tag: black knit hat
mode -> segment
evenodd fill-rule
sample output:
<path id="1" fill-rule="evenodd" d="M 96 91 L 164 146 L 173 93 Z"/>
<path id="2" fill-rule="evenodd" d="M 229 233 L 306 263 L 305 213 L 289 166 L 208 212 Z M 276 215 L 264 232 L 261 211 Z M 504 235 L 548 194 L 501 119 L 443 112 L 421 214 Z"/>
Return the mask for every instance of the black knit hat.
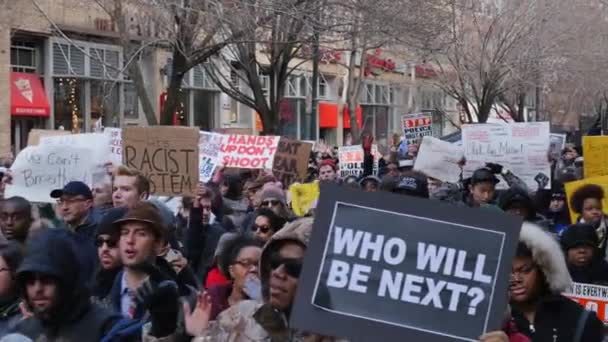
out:
<path id="1" fill-rule="evenodd" d="M 98 229 L 96 235 L 106 234 L 111 235 L 116 232 L 113 225 L 115 221 L 122 219 L 126 214 L 128 210 L 126 207 L 119 207 L 117 208 L 112 208 L 107 210 L 98 225 Z"/>
<path id="2" fill-rule="evenodd" d="M 564 232 L 561 237 L 561 242 L 562 248 L 566 251 L 573 248 L 583 245 L 597 247 L 599 242 L 597 234 L 595 229 L 592 225 L 584 223 L 580 223 L 569 226 Z"/>

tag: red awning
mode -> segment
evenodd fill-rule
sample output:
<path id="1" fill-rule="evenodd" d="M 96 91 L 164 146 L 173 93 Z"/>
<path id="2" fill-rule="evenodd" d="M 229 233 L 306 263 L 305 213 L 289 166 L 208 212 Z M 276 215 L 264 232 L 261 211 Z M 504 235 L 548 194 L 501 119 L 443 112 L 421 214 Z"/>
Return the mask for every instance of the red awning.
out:
<path id="1" fill-rule="evenodd" d="M 319 102 L 319 128 L 337 128 L 338 124 L 338 105 L 333 103 Z M 345 106 L 343 109 L 343 128 L 350 129 L 351 126 L 347 108 Z M 356 113 L 357 123 L 360 129 L 362 126 L 362 110 L 361 106 L 357 106 Z"/>
<path id="2" fill-rule="evenodd" d="M 29 73 L 25 73 L 11 72 L 11 114 L 14 116 L 26 116 L 49 117 L 50 113 L 50 106 L 45 92 L 39 77 L 37 74 Z"/>

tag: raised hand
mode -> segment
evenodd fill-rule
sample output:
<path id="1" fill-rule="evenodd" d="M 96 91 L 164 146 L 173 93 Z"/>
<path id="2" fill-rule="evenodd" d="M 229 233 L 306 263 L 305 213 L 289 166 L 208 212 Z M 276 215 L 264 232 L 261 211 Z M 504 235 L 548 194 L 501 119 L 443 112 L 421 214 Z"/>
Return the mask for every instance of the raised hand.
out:
<path id="1" fill-rule="evenodd" d="M 183 301 L 183 310 L 186 332 L 191 336 L 197 337 L 203 335 L 209 326 L 212 305 L 210 296 L 205 292 L 199 292 L 197 295 L 197 302 L 194 310 L 191 310 L 189 303 Z"/>

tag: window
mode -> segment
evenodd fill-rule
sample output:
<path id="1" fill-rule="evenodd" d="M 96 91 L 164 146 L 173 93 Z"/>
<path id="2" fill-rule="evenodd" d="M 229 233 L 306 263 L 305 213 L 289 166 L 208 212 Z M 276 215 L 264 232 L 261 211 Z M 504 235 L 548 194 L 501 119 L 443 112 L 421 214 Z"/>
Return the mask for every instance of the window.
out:
<path id="1" fill-rule="evenodd" d="M 53 71 L 55 75 L 74 75 L 85 76 L 85 53 L 80 49 L 85 49 L 81 46 L 77 47 L 69 44 L 53 43 Z"/>
<path id="2" fill-rule="evenodd" d="M 118 78 L 119 72 L 119 52 L 111 50 L 96 48 L 91 48 L 89 52 L 91 56 L 90 61 L 90 76 L 92 77 L 104 79 L 114 79 Z"/>
<path id="3" fill-rule="evenodd" d="M 139 117 L 139 109 L 137 93 L 135 87 L 132 83 L 125 83 L 123 88 L 124 104 L 124 118 L 128 119 L 137 120 Z"/>
<path id="4" fill-rule="evenodd" d="M 37 72 L 39 63 L 38 62 L 38 52 L 34 44 L 16 42 L 11 47 L 11 60 L 10 60 L 12 71 L 18 72 L 35 73 Z"/>
<path id="5" fill-rule="evenodd" d="M 53 38 L 52 48 L 53 68 L 53 76 L 78 76 L 114 80 L 123 78 L 120 73 L 121 65 L 123 65 L 121 48 L 116 46 L 76 41 L 69 42 L 63 39 Z"/>

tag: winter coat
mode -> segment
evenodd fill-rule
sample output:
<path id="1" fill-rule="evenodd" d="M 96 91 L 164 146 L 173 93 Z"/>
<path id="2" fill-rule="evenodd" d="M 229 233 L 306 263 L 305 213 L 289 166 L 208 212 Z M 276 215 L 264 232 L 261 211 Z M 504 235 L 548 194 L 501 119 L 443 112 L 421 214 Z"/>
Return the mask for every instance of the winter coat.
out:
<path id="1" fill-rule="evenodd" d="M 120 315 L 100 307 L 90 301 L 90 293 L 85 282 L 86 274 L 77 260 L 77 254 L 70 239 L 70 235 L 61 230 L 49 230 L 41 233 L 28 243 L 26 247 L 26 256 L 17 272 L 17 287 L 21 293 L 25 293 L 25 280 L 28 273 L 39 273 L 51 276 L 58 280 L 59 292 L 63 295 L 57 307 L 45 317 L 37 315 L 20 321 L 10 332 L 22 334 L 34 340 L 69 341 L 75 341 L 82 340 L 85 335 L 89 341 L 101 341 L 117 324 L 122 327 L 111 333 L 118 334 L 128 331 L 121 341 L 137 341 L 141 336 L 141 323 L 134 321 L 124 321 Z"/>
<path id="2" fill-rule="evenodd" d="M 608 217 L 605 213 L 598 223 L 594 224 L 598 238 L 599 242 L 598 249 L 600 250 L 600 254 L 605 258 L 604 259 L 608 261 Z M 586 223 L 582 217 L 577 218 L 577 223 Z"/>
<path id="3" fill-rule="evenodd" d="M 190 220 L 188 229 L 186 233 L 185 248 L 185 255 L 198 280 L 202 283 L 205 281 L 206 275 L 213 263 L 216 248 L 220 238 L 226 232 L 219 224 L 211 224 L 203 225 L 202 220 L 202 213 L 200 208 L 192 208 L 190 211 Z"/>
<path id="4" fill-rule="evenodd" d="M 572 265 L 568 265 L 568 269 L 572 278 L 574 282 L 581 283 L 601 285 L 608 285 L 608 262 L 601 258 L 595 258 L 590 265 L 580 267 Z"/>
<path id="5" fill-rule="evenodd" d="M 561 247 L 555 239 L 540 227 L 531 223 L 525 222 L 520 233 L 520 240 L 532 253 L 533 260 L 540 270 L 546 280 L 547 286 L 538 303 L 534 322 L 529 322 L 522 313 L 517 310 L 516 305 L 512 306 L 512 314 L 518 330 L 530 338 L 534 342 L 571 342 L 574 337 L 579 318 L 584 310 L 579 304 L 561 295 L 566 289 L 570 288 L 572 282 Z M 603 340 L 603 325 L 594 313 L 590 313 L 585 322 L 583 336 L 580 342 L 598 342 Z"/>
<path id="6" fill-rule="evenodd" d="M 19 308 L 20 300 L 19 298 L 12 298 L 7 300 L 0 304 L 0 336 L 6 335 L 18 322 L 21 318 L 21 313 Z"/>

